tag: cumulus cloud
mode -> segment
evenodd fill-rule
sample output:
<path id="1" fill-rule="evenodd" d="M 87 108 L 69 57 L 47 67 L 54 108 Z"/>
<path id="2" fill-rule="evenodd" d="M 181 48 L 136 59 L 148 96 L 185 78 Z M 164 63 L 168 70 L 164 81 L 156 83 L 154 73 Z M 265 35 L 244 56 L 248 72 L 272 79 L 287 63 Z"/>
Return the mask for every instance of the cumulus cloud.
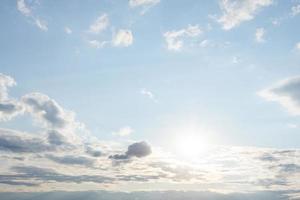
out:
<path id="1" fill-rule="evenodd" d="M 259 43 L 261 43 L 265 42 L 265 38 L 264 40 L 265 34 L 266 32 L 264 28 L 258 28 L 257 30 L 256 28 L 255 37 L 255 41 Z"/>
<path id="2" fill-rule="evenodd" d="M 296 76 L 296 77 L 289 78 L 278 82 L 271 87 L 263 90 L 258 93 L 259 95 L 269 101 L 273 101 L 278 103 L 288 110 L 291 114 L 298 115 L 300 115 L 300 76 Z"/>
<path id="3" fill-rule="evenodd" d="M 33 14 L 31 7 L 27 4 L 26 0 L 17 0 L 17 8 L 20 13 L 31 20 L 33 24 L 35 24 L 39 29 L 43 31 L 47 31 L 48 29 L 47 22 L 43 20 L 42 20 L 37 16 Z M 33 0 L 32 4 L 35 3 Z"/>
<path id="4" fill-rule="evenodd" d="M 218 20 L 218 22 L 222 24 L 224 30 L 229 30 L 239 25 L 243 22 L 252 20 L 260 9 L 264 7 L 266 7 L 272 5 L 273 1 L 271 0 L 245 0 L 241 1 L 237 0 L 220 0 L 220 7 L 223 13 L 223 14 Z"/>
<path id="5" fill-rule="evenodd" d="M 189 25 L 188 26 L 188 27 L 184 29 L 169 31 L 165 32 L 163 35 L 165 39 L 167 45 L 167 49 L 169 50 L 176 51 L 180 51 L 182 48 L 185 40 L 189 38 L 193 38 L 199 36 L 202 32 L 202 31 L 199 27 L 199 25 L 193 25 L 195 26 Z"/>
<path id="6" fill-rule="evenodd" d="M 134 144 L 129 145 L 127 151 L 123 154 L 117 154 L 110 156 L 111 159 L 118 160 L 126 160 L 134 157 L 141 158 L 149 155 L 152 153 L 151 148 L 146 142 L 142 141 L 143 142 L 132 143 Z"/>
<path id="7" fill-rule="evenodd" d="M 15 80 L 11 77 L 0 73 L 0 121 L 4 121 L 9 120 L 22 112 L 22 107 L 16 100 L 9 98 L 8 92 L 8 88 L 16 85 L 16 84 Z"/>
<path id="8" fill-rule="evenodd" d="M 103 14 L 97 18 L 90 26 L 88 31 L 91 33 L 96 34 L 98 34 L 103 31 L 108 27 L 109 23 L 109 19 L 107 14 Z"/>
<path id="9" fill-rule="evenodd" d="M 115 46 L 126 47 L 130 46 L 133 42 L 133 35 L 131 31 L 131 30 L 124 29 L 120 29 L 114 36 L 112 40 L 113 45 Z"/>

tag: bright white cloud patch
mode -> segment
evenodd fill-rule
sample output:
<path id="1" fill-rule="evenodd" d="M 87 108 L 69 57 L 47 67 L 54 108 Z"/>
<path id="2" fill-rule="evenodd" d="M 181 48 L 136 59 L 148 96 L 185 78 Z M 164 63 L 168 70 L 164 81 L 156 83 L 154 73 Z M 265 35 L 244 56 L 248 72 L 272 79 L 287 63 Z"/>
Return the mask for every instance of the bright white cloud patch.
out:
<path id="1" fill-rule="evenodd" d="M 169 31 L 165 32 L 163 36 L 164 36 L 167 45 L 167 49 L 169 50 L 176 51 L 180 51 L 182 48 L 184 44 L 184 41 L 190 38 L 194 38 L 198 36 L 202 33 L 202 31 L 199 27 L 199 25 L 189 25 L 187 28 L 178 30 Z"/>
<path id="2" fill-rule="evenodd" d="M 265 42 L 265 38 L 264 40 L 265 34 L 266 32 L 264 28 L 258 28 L 257 30 L 256 28 L 255 37 L 255 41 L 259 43 L 261 43 Z"/>
<path id="3" fill-rule="evenodd" d="M 252 20 L 260 9 L 264 7 L 270 6 L 273 2 L 272 0 L 245 0 L 239 1 L 241 0 L 220 0 L 220 7 L 222 10 L 223 14 L 218 20 L 218 22 L 222 24 L 224 30 L 229 30 L 239 25 L 243 22 Z"/>
<path id="4" fill-rule="evenodd" d="M 120 29 L 113 37 L 112 42 L 114 46 L 126 47 L 130 46 L 133 42 L 133 35 L 131 31 L 131 30 L 124 29 Z"/>
<path id="5" fill-rule="evenodd" d="M 48 29 L 47 23 L 46 22 L 41 20 L 37 18 L 36 20 L 35 18 L 35 23 L 37 27 L 43 31 L 47 31 Z"/>
<path id="6" fill-rule="evenodd" d="M 120 128 L 117 132 L 113 132 L 113 135 L 122 136 L 120 137 L 127 136 L 128 136 L 134 132 L 134 131 L 130 126 L 127 126 Z"/>
<path id="7" fill-rule="evenodd" d="M 259 92 L 259 95 L 269 101 L 273 101 L 277 102 L 285 108 L 292 114 L 296 115 L 300 115 L 300 77 L 298 76 L 297 76 L 280 81 L 273 86 Z"/>
<path id="8" fill-rule="evenodd" d="M 89 30 L 90 33 L 97 34 L 103 31 L 108 27 L 109 23 L 109 19 L 107 14 L 103 14 L 99 17 L 90 25 Z"/>

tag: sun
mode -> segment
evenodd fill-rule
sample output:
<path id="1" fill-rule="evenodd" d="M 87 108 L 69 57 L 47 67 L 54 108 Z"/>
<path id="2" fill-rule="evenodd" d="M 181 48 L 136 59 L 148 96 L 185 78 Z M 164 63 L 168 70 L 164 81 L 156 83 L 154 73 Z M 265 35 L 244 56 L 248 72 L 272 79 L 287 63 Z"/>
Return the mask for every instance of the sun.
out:
<path id="1" fill-rule="evenodd" d="M 187 133 L 177 138 L 176 141 L 176 150 L 179 155 L 189 159 L 198 159 L 201 154 L 205 153 L 208 149 L 208 142 L 206 138 L 200 135 L 192 133 Z"/>

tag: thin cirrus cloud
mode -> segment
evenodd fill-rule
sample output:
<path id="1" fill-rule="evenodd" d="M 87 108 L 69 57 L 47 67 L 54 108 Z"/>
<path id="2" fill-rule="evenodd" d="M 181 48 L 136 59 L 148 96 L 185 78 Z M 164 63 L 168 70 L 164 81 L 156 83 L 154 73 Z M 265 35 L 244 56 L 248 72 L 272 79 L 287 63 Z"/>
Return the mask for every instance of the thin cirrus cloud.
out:
<path id="1" fill-rule="evenodd" d="M 300 115 L 300 76 L 295 76 L 297 77 L 293 77 L 282 80 L 276 83 L 272 86 L 259 92 L 258 94 L 262 97 L 269 101 L 273 101 L 278 103 L 282 106 L 287 109 L 288 112 L 294 115 Z"/>
<path id="2" fill-rule="evenodd" d="M 269 6 L 273 4 L 273 0 L 246 0 L 242 1 L 236 0 L 220 0 L 219 4 L 223 14 L 222 15 L 217 21 L 221 24 L 222 24 L 223 29 L 228 30 L 229 30 L 239 25 L 243 22 L 252 20 L 260 9 Z"/>
<path id="3" fill-rule="evenodd" d="M 291 10 L 291 14 L 292 16 L 296 16 L 300 14 L 300 4 L 292 6 Z"/>
<path id="4" fill-rule="evenodd" d="M 31 7 L 27 4 L 26 0 L 17 0 L 17 8 L 20 13 L 31 20 L 32 23 L 41 30 L 44 31 L 48 31 L 48 27 L 47 22 L 41 19 L 33 13 Z M 34 1 L 30 3 L 35 3 L 35 1 Z"/>
<path id="5" fill-rule="evenodd" d="M 255 40 L 257 43 L 261 43 L 265 42 L 265 36 L 266 32 L 264 28 L 258 28 L 257 30 L 256 28 L 255 36 Z"/>
<path id="6" fill-rule="evenodd" d="M 158 4 L 159 2 L 160 4 L 160 0 L 129 0 L 129 6 L 132 8 L 139 8 L 141 7 L 142 9 L 140 13 L 142 15 L 143 15 L 152 7 Z"/>
<path id="7" fill-rule="evenodd" d="M 179 51 L 183 48 L 184 44 L 185 41 L 191 38 L 195 38 L 199 36 L 202 32 L 202 31 L 199 27 L 199 25 L 188 25 L 188 27 L 183 29 L 168 31 L 163 34 L 164 37 L 166 42 L 167 48 L 168 50 L 173 51 Z"/>
<path id="8" fill-rule="evenodd" d="M 107 14 L 105 13 L 103 14 L 96 19 L 90 26 L 88 30 L 89 33 L 98 34 L 107 29 L 109 25 L 109 19 Z"/>
<path id="9" fill-rule="evenodd" d="M 117 131 L 112 133 L 113 135 L 120 136 L 122 137 L 131 135 L 134 131 L 130 126 L 126 126 L 121 128 Z"/>

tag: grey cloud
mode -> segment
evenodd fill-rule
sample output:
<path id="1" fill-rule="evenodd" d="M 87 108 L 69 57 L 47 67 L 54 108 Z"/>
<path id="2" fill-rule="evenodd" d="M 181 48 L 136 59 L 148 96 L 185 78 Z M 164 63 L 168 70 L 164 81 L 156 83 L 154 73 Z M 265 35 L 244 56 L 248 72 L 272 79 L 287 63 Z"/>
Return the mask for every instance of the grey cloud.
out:
<path id="1" fill-rule="evenodd" d="M 102 152 L 99 150 L 92 148 L 94 147 L 86 146 L 86 153 L 91 156 L 95 157 L 99 157 L 102 156 Z"/>
<path id="2" fill-rule="evenodd" d="M 48 131 L 48 133 L 46 134 L 48 134 L 47 138 L 49 143 L 53 145 L 64 145 L 68 144 L 69 146 L 69 143 L 68 143 L 66 138 L 59 132 L 55 130 L 50 130 L 52 131 Z"/>
<path id="3" fill-rule="evenodd" d="M 278 165 L 278 166 L 282 172 L 293 173 L 300 173 L 300 165 L 298 165 L 293 163 L 290 163 L 286 164 L 282 164 Z"/>
<path id="4" fill-rule="evenodd" d="M 152 153 L 151 148 L 146 142 L 142 141 L 143 142 L 132 143 L 134 144 L 129 145 L 127 151 L 126 150 L 125 154 L 116 154 L 109 157 L 110 158 L 116 160 L 125 160 L 129 159 L 133 157 L 136 157 L 141 158 L 149 155 Z"/>
<path id="5" fill-rule="evenodd" d="M 10 168 L 15 172 L 17 172 L 17 174 L 9 175 L 0 175 L 0 182 L 9 181 L 13 181 L 15 182 L 24 180 L 31 181 L 36 181 L 33 183 L 40 184 L 53 181 L 59 182 L 76 183 L 92 182 L 95 183 L 112 183 L 115 179 L 110 177 L 95 175 L 68 175 L 57 172 L 55 170 L 30 166 L 17 166 Z M 35 183 L 38 182 L 40 183 Z"/>
<path id="6" fill-rule="evenodd" d="M 9 151 L 17 153 L 32 153 L 49 151 L 53 151 L 54 149 L 51 145 L 47 144 L 44 140 L 38 137 L 30 137 L 26 135 L 13 131 L 4 129 L 0 129 L 0 150 L 5 151 Z"/>
<path id="7" fill-rule="evenodd" d="M 274 101 L 278 103 L 284 107 L 291 113 L 296 115 L 300 115 L 300 76 L 297 76 L 280 81 L 273 86 L 264 90 L 263 90 L 258 94 L 267 100 L 272 101 Z"/>
<path id="8" fill-rule="evenodd" d="M 47 96 L 43 94 L 37 93 L 32 93 L 26 95 L 22 97 L 22 102 L 26 105 L 29 112 L 43 122 L 44 122 L 53 128 L 63 128 L 67 125 L 67 121 L 65 118 L 65 114 L 63 110 L 55 101 L 51 99 Z"/>
<path id="9" fill-rule="evenodd" d="M 93 165 L 95 160 L 92 159 L 87 157 L 81 156 L 66 155 L 64 156 L 46 155 L 47 158 L 53 161 L 61 164 L 70 165 L 78 165 L 91 166 Z"/>

